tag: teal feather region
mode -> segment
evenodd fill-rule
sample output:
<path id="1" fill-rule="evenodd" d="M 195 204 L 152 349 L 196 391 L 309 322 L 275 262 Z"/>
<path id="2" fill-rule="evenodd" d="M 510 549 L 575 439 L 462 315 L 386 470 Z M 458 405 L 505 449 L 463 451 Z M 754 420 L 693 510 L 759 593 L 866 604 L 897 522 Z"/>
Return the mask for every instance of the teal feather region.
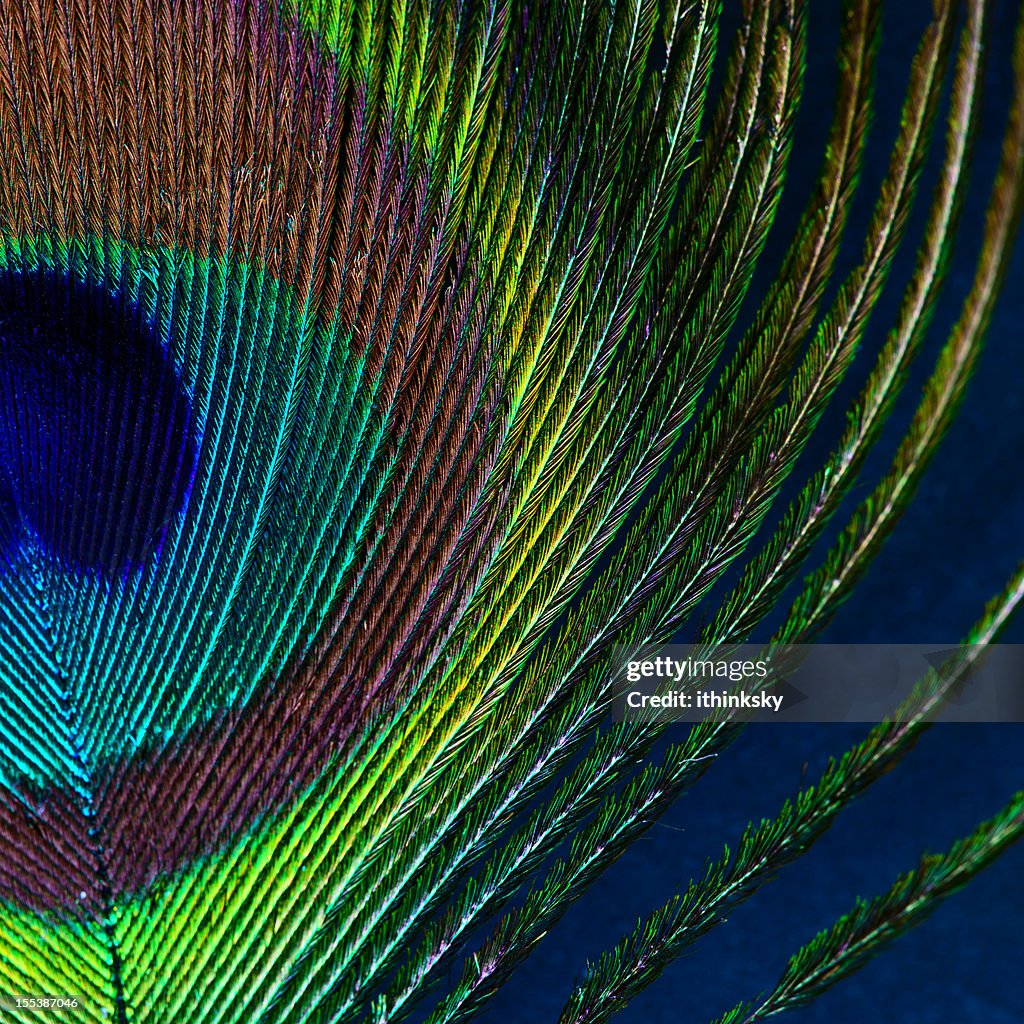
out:
<path id="1" fill-rule="evenodd" d="M 351 365 L 346 342 L 335 323 L 321 327 L 288 288 L 257 269 L 224 261 L 201 261 L 180 250 L 106 247 L 96 240 L 64 246 L 6 243 L 1 267 L 15 276 L 44 272 L 115 289 L 150 323 L 194 413 L 195 465 L 186 496 L 165 527 L 159 554 L 111 574 L 54 554 L 37 532 L 13 522 L 18 504 L 7 489 L 4 495 L 3 535 L 7 556 L 0 564 L 0 703 L 0 713 L 35 720 L 47 741 L 29 752 L 14 731 L 0 734 L 0 780 L 44 785 L 80 771 L 80 763 L 115 759 L 164 742 L 177 730 L 245 699 L 320 627 L 334 596 L 333 586 L 349 559 L 339 540 L 353 510 L 369 410 L 357 393 L 358 365 Z M 16 440 L 18 423 L 5 425 Z M 125 507 L 126 520 L 139 512 Z"/>

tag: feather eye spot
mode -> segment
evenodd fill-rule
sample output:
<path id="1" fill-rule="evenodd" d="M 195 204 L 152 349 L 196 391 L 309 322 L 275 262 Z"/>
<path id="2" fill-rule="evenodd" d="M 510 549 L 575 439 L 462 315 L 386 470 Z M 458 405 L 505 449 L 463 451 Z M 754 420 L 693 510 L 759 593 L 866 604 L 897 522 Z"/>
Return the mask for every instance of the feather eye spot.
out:
<path id="1" fill-rule="evenodd" d="M 1 468 L 0 471 L 0 559 L 8 556 L 17 546 L 17 540 L 19 529 L 19 518 L 15 496 Z"/>
<path id="2" fill-rule="evenodd" d="M 190 404 L 156 333 L 139 308 L 96 283 L 48 269 L 9 273 L 0 278 L 0 548 L 32 538 L 65 565 L 110 576 L 141 566 L 156 557 L 170 524 L 185 505 L 195 468 L 197 444 Z"/>

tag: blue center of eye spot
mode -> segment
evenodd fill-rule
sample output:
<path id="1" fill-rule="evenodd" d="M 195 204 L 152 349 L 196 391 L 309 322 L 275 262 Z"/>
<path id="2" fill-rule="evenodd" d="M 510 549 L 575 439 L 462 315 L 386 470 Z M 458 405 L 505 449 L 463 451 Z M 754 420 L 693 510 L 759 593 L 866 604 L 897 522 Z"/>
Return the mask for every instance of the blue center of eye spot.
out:
<path id="1" fill-rule="evenodd" d="M 11 550 L 17 546 L 18 520 L 18 512 L 14 496 L 0 473 L 0 558 L 7 556 Z"/>
<path id="2" fill-rule="evenodd" d="M 188 399 L 160 339 L 137 305 L 94 282 L 47 269 L 0 273 L 0 555 L 17 533 L 27 528 L 50 554 L 68 565 L 110 576 L 142 566 L 157 556 L 169 526 L 187 500 L 196 464 L 195 424 Z"/>

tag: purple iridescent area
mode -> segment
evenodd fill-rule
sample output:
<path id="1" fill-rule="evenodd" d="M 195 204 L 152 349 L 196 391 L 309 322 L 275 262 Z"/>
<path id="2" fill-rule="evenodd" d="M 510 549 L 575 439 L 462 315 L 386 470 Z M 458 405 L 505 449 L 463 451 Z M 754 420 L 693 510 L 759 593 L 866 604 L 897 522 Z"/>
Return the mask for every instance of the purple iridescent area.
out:
<path id="1" fill-rule="evenodd" d="M 65 565 L 110 576 L 137 568 L 157 556 L 168 527 L 187 499 L 196 463 L 195 428 L 189 402 L 156 333 L 136 305 L 91 282 L 45 270 L 0 275 L 0 554 L 32 539 Z"/>

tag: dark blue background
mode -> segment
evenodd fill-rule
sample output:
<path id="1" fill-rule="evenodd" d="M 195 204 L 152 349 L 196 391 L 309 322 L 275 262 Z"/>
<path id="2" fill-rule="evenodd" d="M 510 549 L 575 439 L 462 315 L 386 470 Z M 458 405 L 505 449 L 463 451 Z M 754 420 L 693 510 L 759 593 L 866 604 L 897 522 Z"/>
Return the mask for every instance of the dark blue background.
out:
<path id="1" fill-rule="evenodd" d="M 1024 726 L 936 726 L 900 766 L 851 807 L 815 847 L 710 934 L 617 1018 L 624 1023 L 707 1022 L 737 1003 L 773 986 L 792 951 L 850 907 L 856 895 L 874 896 L 915 863 L 923 849 L 939 851 L 997 810 L 1024 781 Z M 1019 239 L 1009 277 L 958 421 L 949 433 L 914 503 L 854 596 L 824 635 L 829 641 L 956 643 L 1024 555 L 1024 414 L 1024 246 Z M 782 800 L 819 773 L 829 754 L 838 754 L 864 736 L 865 726 L 752 726 L 693 789 L 620 860 L 562 921 L 494 1001 L 485 1019 L 498 1022 L 554 1021 L 585 964 L 632 929 L 639 918 L 680 890 L 727 841 L 733 845 L 747 820 L 775 814 Z M 1024 1020 L 1024 847 L 1020 844 L 867 967 L 808 1008 L 788 1015 L 795 1024 L 859 1024 L 864 1021 L 1009 1023 Z M 971 282 L 988 192 L 998 156 L 1010 85 L 1010 49 L 1018 3 L 998 0 L 993 8 L 984 107 L 970 194 L 950 277 L 917 371 L 864 478 L 871 482 L 884 470 L 917 402 L 922 382 Z M 839 0 L 814 0 L 810 13 L 807 86 L 784 200 L 763 263 L 776 268 L 817 171 L 833 105 Z M 886 3 L 874 125 L 842 266 L 853 267 L 896 129 L 911 56 L 932 9 L 930 2 Z M 902 255 L 852 374 L 851 395 L 863 381 L 913 265 L 912 244 Z M 841 406 L 822 425 L 820 444 L 801 468 L 825 457 L 842 429 Z M 918 238 L 942 146 L 939 138 L 908 237 Z M 1024 642 L 1024 616 L 1019 616 L 1003 639 Z"/>

